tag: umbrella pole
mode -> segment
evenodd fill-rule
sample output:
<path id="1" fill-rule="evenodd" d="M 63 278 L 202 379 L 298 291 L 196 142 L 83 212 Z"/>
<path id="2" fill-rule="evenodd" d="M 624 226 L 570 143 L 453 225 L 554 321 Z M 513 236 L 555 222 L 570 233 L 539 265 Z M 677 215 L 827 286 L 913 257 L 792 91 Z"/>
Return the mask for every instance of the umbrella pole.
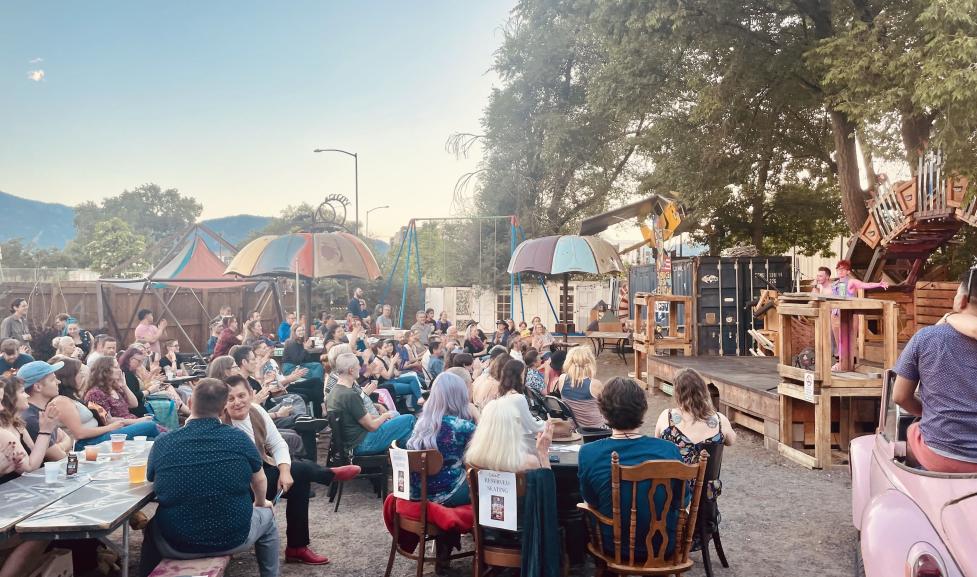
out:
<path id="1" fill-rule="evenodd" d="M 563 278 L 563 307 L 564 341 L 568 342 L 569 321 L 568 310 L 569 275 L 569 273 L 564 273 Z"/>

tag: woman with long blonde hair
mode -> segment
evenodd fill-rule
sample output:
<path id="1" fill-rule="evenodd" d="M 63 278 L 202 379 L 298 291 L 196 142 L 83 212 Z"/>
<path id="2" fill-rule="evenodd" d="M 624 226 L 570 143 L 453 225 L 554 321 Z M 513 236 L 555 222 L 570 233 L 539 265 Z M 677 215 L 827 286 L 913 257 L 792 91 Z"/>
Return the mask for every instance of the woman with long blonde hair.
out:
<path id="1" fill-rule="evenodd" d="M 595 378 L 596 374 L 596 360 L 591 349 L 585 346 L 577 346 L 569 349 L 563 368 L 563 373 L 557 381 L 557 388 L 561 397 L 574 413 L 574 419 L 580 428 L 602 428 L 606 426 L 604 418 L 601 414 L 598 405 L 598 399 L 603 388 L 603 383 Z"/>
<path id="2" fill-rule="evenodd" d="M 475 467 L 497 471 L 515 472 L 550 467 L 548 454 L 553 432 L 552 423 L 548 421 L 543 429 L 537 436 L 535 453 L 529 451 L 524 440 L 524 427 L 521 420 L 519 403 L 524 401 L 517 396 L 506 396 L 488 403 L 482 412 L 479 422 L 465 455 L 465 462 Z"/>

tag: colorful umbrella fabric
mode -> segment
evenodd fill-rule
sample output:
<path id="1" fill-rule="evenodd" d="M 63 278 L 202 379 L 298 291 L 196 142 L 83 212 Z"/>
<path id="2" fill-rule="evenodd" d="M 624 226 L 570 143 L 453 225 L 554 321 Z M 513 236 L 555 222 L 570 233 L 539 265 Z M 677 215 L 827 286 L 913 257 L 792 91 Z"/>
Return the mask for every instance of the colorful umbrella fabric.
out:
<path id="1" fill-rule="evenodd" d="M 594 236 L 562 235 L 564 236 L 549 236 L 525 241 L 518 246 L 511 257 L 507 272 L 511 274 L 523 272 L 534 272 L 547 275 L 574 273 L 607 274 L 624 272 L 624 266 L 615 248 L 604 240 Z"/>
<path id="2" fill-rule="evenodd" d="M 228 266 L 225 273 L 246 276 L 275 275 L 284 276 L 299 275 L 308 278 L 351 278 L 374 279 L 382 276 L 379 267 L 371 251 L 357 236 L 343 232 L 327 233 L 298 233 L 276 236 L 261 236 L 242 248 Z"/>

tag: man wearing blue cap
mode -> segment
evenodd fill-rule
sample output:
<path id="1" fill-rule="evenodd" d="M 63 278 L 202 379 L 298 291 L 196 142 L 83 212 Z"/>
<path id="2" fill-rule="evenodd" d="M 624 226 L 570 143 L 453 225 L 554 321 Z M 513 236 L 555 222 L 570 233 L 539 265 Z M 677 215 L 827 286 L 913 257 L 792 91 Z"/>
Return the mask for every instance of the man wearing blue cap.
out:
<path id="1" fill-rule="evenodd" d="M 64 366 L 64 362 L 58 362 L 52 365 L 42 361 L 32 361 L 22 366 L 17 372 L 17 376 L 24 381 L 24 387 L 29 397 L 28 408 L 21 412 L 21 418 L 25 421 L 25 426 L 32 439 L 36 441 L 40 428 L 39 421 L 41 413 L 46 409 L 49 402 L 59 395 L 59 381 L 55 373 Z M 53 432 L 46 458 L 53 460 L 59 460 L 65 456 L 65 451 L 70 450 L 74 443 L 73 439 L 57 429 Z"/>

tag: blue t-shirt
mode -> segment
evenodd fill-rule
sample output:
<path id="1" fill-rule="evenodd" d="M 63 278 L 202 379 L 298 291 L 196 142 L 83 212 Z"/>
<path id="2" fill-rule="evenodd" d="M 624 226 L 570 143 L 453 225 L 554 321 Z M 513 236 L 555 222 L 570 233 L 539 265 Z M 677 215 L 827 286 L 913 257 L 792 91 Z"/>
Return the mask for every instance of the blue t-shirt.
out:
<path id="1" fill-rule="evenodd" d="M 291 332 L 291 325 L 287 321 L 283 321 L 280 325 L 278 330 L 278 334 L 279 342 L 283 343 L 289 339 Z"/>
<path id="2" fill-rule="evenodd" d="M 948 324 L 924 327 L 912 337 L 896 363 L 895 372 L 902 377 L 919 383 L 918 390 L 923 408 L 920 429 L 925 445 L 938 454 L 957 460 L 977 462 L 977 341 L 958 332 Z"/>
<path id="3" fill-rule="evenodd" d="M 153 483 L 159 505 L 156 515 L 156 522 L 164 540 L 178 551 L 186 553 L 214 553 L 230 550 L 244 543 L 250 531 L 253 503 L 251 492 L 251 478 L 263 465 L 253 441 L 242 431 L 213 418 L 188 420 L 184 427 L 157 437 L 148 459 L 147 479 Z"/>
<path id="4" fill-rule="evenodd" d="M 678 448 L 672 443 L 656 438 L 644 436 L 636 439 L 617 439 L 607 438 L 583 445 L 580 449 L 578 458 L 581 495 L 586 502 L 608 517 L 612 517 L 611 456 L 616 450 L 621 465 L 636 465 L 649 460 L 682 460 Z M 649 481 L 638 484 L 637 508 L 636 555 L 642 562 L 647 552 L 645 542 L 651 517 L 648 499 Z M 628 554 L 628 539 L 630 524 L 631 483 L 622 482 L 620 490 L 622 522 L 622 554 L 625 560 Z M 669 537 L 669 545 L 666 550 L 671 551 L 675 545 L 675 533 L 680 503 L 674 502 L 674 508 L 668 513 L 667 526 Z M 602 525 L 605 550 L 613 554 L 613 532 L 609 526 Z M 661 487 L 655 496 L 655 510 L 660 512 L 665 500 L 664 491 Z M 680 481 L 673 485 L 673 495 L 681 490 Z M 652 541 L 656 549 L 661 546 L 661 540 Z"/>
<path id="5" fill-rule="evenodd" d="M 436 357 L 432 356 L 429 361 L 428 366 L 428 371 L 432 377 L 436 377 L 444 371 L 444 360 L 440 357 Z"/>
<path id="6" fill-rule="evenodd" d="M 6 358 L 0 355 L 0 374 L 4 373 L 12 369 L 18 369 L 30 362 L 34 361 L 33 357 L 24 353 L 19 353 L 13 363 L 8 362 Z"/>

